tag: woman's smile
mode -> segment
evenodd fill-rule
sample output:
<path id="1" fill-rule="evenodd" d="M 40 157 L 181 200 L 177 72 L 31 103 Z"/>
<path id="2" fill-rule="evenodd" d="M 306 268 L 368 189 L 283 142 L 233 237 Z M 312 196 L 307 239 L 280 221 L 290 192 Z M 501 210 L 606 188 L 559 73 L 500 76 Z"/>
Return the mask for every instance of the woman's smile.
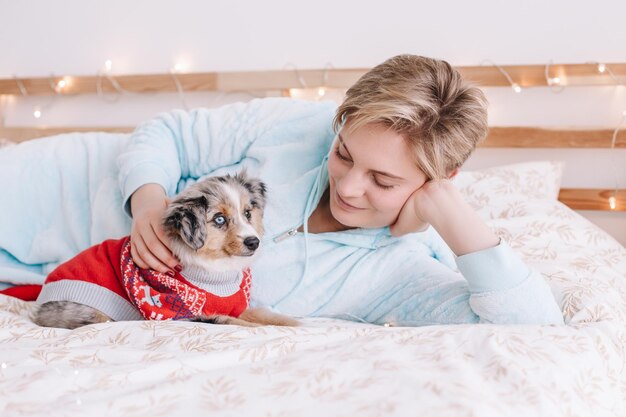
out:
<path id="1" fill-rule="evenodd" d="M 336 197 L 336 202 L 338 207 L 344 210 L 349 211 L 353 211 L 364 210 L 364 208 L 357 207 L 352 205 L 348 203 L 343 199 L 341 197 L 336 191 L 334 194 Z"/>

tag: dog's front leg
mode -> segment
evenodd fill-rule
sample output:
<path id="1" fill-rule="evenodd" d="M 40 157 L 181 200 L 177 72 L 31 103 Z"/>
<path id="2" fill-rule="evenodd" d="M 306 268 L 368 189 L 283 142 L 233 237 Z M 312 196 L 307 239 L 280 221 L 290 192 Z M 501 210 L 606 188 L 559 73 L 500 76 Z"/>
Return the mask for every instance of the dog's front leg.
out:
<path id="1" fill-rule="evenodd" d="M 239 317 L 239 318 L 246 321 L 263 325 L 286 326 L 298 326 L 299 322 L 293 318 L 273 312 L 265 308 L 247 308 Z"/>

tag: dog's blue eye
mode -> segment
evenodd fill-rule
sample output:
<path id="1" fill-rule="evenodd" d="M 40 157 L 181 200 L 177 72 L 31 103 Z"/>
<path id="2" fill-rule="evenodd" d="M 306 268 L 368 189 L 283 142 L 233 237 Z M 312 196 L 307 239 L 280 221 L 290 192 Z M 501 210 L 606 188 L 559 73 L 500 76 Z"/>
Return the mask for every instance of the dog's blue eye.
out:
<path id="1" fill-rule="evenodd" d="M 215 224 L 219 225 L 223 225 L 227 222 L 226 221 L 225 217 L 220 215 L 221 216 L 216 216 L 213 220 Z"/>
<path id="2" fill-rule="evenodd" d="M 250 210 L 246 210 L 244 213 L 245 217 L 249 220 L 251 219 L 251 212 Z"/>

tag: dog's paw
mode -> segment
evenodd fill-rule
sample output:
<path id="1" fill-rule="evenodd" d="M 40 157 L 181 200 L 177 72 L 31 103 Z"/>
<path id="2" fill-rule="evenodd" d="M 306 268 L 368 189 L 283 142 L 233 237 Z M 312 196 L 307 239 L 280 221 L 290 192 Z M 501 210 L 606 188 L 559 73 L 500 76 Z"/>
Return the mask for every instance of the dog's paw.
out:
<path id="1" fill-rule="evenodd" d="M 186 319 L 182 319 L 177 321 L 196 322 L 223 325 L 236 325 L 248 327 L 257 327 L 262 325 L 237 318 L 225 315 L 203 315 Z"/>

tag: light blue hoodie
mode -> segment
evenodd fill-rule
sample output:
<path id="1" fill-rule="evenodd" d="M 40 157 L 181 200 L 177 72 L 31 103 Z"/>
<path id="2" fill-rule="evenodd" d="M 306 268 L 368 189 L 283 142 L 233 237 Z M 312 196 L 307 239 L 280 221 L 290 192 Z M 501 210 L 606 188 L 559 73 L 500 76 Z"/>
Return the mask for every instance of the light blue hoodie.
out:
<path id="1" fill-rule="evenodd" d="M 299 316 L 328 316 L 399 325 L 488 322 L 507 323 L 563 324 L 563 318 L 548 286 L 540 274 L 529 269 L 504 241 L 496 247 L 456 258 L 433 230 L 397 238 L 390 236 L 388 228 L 362 229 L 316 234 L 295 232 L 316 207 L 328 183 L 327 158 L 335 135 L 331 127 L 336 104 L 271 98 L 229 105 L 220 108 L 169 112 L 141 124 L 130 137 L 121 135 L 73 138 L 82 154 L 71 153 L 71 159 L 80 169 L 56 162 L 49 174 L 58 190 L 71 187 L 73 211 L 66 211 L 60 196 L 44 192 L 51 200 L 34 213 L 28 209 L 29 223 L 16 203 L 7 206 L 13 221 L 0 220 L 3 231 L 0 242 L 5 259 L 0 258 L 0 279 L 5 278 L 8 268 L 28 270 L 20 255 L 42 265 L 31 266 L 30 273 L 41 278 L 54 266 L 105 237 L 116 237 L 129 233 L 129 198 L 136 189 L 147 183 L 159 183 L 170 197 L 205 176 L 233 173 L 246 168 L 251 175 L 259 176 L 268 185 L 268 201 L 264 221 L 266 234 L 262 244 L 262 250 L 253 267 L 253 304 L 270 305 L 278 311 Z M 31 145 L 30 153 L 54 150 L 65 159 L 71 147 L 59 150 L 58 139 Z M 0 167 L 3 161 L 24 167 L 27 151 L 0 151 Z M 60 211 L 55 219 L 63 224 L 53 227 L 32 220 L 46 210 Z M 27 200 L 32 198 L 14 185 L 0 183 L 19 199 Z M 42 244 L 56 242 L 65 249 L 55 251 Z M 111 176 L 117 176 L 119 188 L 111 187 Z M 69 229 L 72 235 L 71 244 L 63 243 Z M 20 236 L 19 227 L 28 229 L 26 236 Z M 27 180 L 35 181 L 32 175 L 26 175 Z"/>

